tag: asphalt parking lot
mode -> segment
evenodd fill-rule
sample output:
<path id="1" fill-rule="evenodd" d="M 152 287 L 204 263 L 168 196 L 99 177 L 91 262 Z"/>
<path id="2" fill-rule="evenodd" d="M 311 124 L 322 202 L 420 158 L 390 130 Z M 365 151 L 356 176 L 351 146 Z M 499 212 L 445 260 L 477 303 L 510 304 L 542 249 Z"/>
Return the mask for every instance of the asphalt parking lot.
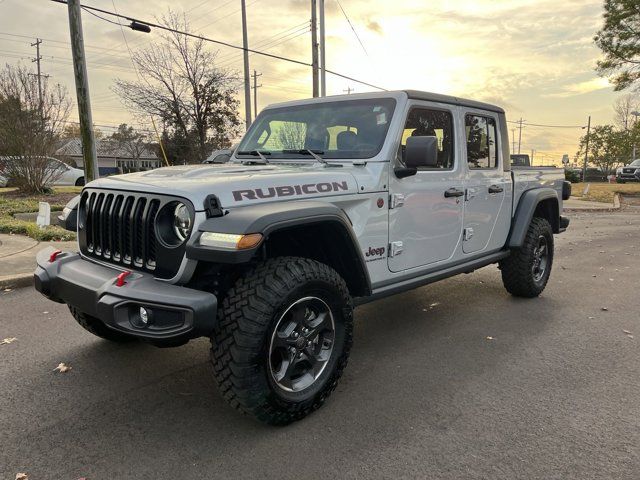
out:
<path id="1" fill-rule="evenodd" d="M 510 297 L 502 287 L 498 269 L 493 266 L 358 308 L 351 361 L 336 391 L 323 408 L 305 420 L 284 428 L 267 427 L 228 408 L 216 390 L 208 361 L 208 340 L 197 340 L 177 349 L 159 349 L 142 344 L 116 346 L 95 338 L 77 326 L 64 306 L 47 301 L 31 288 L 0 292 L 0 338 L 15 337 L 16 341 L 0 346 L 0 478 L 13 480 L 17 472 L 27 472 L 30 479 L 192 479 L 235 478 L 288 479 L 355 478 L 534 479 L 640 478 L 640 214 L 574 213 L 569 231 L 556 238 L 556 258 L 550 284 L 540 299 L 524 300 Z M 52 371 L 62 361 L 73 368 L 65 374 Z"/>

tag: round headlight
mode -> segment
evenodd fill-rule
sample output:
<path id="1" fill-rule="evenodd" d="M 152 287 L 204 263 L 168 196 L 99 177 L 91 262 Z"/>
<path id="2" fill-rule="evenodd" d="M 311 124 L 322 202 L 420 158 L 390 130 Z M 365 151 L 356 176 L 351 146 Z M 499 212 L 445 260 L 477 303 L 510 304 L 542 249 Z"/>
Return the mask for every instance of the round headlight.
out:
<path id="1" fill-rule="evenodd" d="M 178 203 L 175 208 L 174 213 L 174 231 L 177 237 L 182 241 L 186 240 L 190 233 L 192 225 L 191 217 L 187 206 L 181 203 Z"/>

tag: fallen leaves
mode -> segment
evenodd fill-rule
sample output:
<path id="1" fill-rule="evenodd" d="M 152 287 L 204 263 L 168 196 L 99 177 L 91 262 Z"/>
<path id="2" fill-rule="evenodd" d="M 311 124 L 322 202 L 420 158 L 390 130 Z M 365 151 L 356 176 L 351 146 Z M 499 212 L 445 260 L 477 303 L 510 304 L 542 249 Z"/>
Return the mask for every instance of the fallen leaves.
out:
<path id="1" fill-rule="evenodd" d="M 4 338 L 1 342 L 0 340 L 0 345 L 3 345 L 12 343 L 18 339 L 14 337 L 7 337 L 9 338 Z"/>
<path id="2" fill-rule="evenodd" d="M 604 311 L 608 311 L 608 308 L 606 307 L 602 307 L 601 310 Z"/>
<path id="3" fill-rule="evenodd" d="M 623 332 L 628 338 L 633 339 L 634 337 L 632 333 L 633 332 L 631 332 L 627 330 L 623 330 Z"/>
<path id="4" fill-rule="evenodd" d="M 17 473 L 15 479 L 16 480 L 28 480 L 28 475 L 25 473 Z"/>
<path id="5" fill-rule="evenodd" d="M 495 340 L 495 337 L 489 336 L 488 337 L 487 335 L 486 340 L 491 340 L 489 341 L 494 340 Z"/>
<path id="6" fill-rule="evenodd" d="M 54 370 L 55 371 L 57 371 L 61 373 L 65 373 L 71 370 L 73 368 L 70 366 L 66 365 L 66 364 L 61 362 Z"/>

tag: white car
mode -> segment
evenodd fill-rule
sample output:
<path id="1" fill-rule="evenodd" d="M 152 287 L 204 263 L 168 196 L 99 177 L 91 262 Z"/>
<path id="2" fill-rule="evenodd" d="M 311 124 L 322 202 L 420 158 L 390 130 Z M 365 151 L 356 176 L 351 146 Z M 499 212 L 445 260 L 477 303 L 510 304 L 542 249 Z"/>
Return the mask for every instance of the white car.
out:
<path id="1" fill-rule="evenodd" d="M 51 170 L 55 170 L 57 171 L 50 176 L 54 179 L 51 185 L 58 186 L 83 186 L 85 182 L 83 170 L 75 167 L 70 166 L 63 162 L 53 157 L 38 157 L 39 159 L 46 158 L 48 166 Z M 0 187 L 6 186 L 10 183 L 10 179 L 5 172 L 5 175 L 0 175 Z M 21 157 L 0 157 L 4 162 L 13 162 L 24 161 Z"/>
<path id="2" fill-rule="evenodd" d="M 61 171 L 61 175 L 52 183 L 56 186 L 83 186 L 85 182 L 83 170 L 75 167 L 72 167 L 57 159 L 50 157 L 49 160 L 52 164 L 52 168 L 56 168 Z"/>

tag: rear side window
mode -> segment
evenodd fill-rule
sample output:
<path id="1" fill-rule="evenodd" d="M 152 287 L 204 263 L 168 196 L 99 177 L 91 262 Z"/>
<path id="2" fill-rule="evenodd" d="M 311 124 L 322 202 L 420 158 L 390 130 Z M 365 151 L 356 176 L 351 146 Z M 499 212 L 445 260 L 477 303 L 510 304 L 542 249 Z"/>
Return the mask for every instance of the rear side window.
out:
<path id="1" fill-rule="evenodd" d="M 496 168 L 498 164 L 497 131 L 495 119 L 477 115 L 466 115 L 465 120 L 467 147 L 467 161 L 470 169 L 485 169 Z"/>

